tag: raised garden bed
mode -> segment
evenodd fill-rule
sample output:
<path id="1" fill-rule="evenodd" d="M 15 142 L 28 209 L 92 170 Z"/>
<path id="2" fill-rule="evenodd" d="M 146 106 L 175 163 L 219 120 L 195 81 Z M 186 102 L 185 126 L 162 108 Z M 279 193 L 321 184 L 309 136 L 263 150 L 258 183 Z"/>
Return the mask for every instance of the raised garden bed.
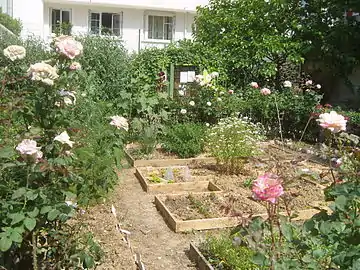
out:
<path id="1" fill-rule="evenodd" d="M 192 158 L 184 159 L 178 157 L 174 154 L 168 153 L 164 151 L 159 147 L 155 149 L 154 153 L 147 157 L 140 156 L 140 157 L 136 155 L 135 148 L 128 147 L 125 151 L 125 156 L 131 166 L 136 167 L 143 167 L 148 166 L 159 167 L 163 166 L 182 165 L 188 165 L 194 163 L 213 163 L 217 161 L 214 158 L 204 155 Z"/>
<path id="2" fill-rule="evenodd" d="M 266 210 L 264 206 L 244 196 L 235 196 L 227 194 L 215 193 L 208 192 L 200 194 L 184 194 L 162 195 L 155 196 L 155 205 L 164 218 L 169 227 L 176 232 L 182 232 L 196 230 L 218 229 L 238 226 L 247 218 L 258 216 L 267 217 Z M 298 216 L 292 220 L 305 220 L 320 211 L 316 209 L 306 209 L 304 210 L 296 211 Z M 287 214 L 284 211 L 283 215 Z"/>
<path id="3" fill-rule="evenodd" d="M 201 252 L 194 244 L 190 243 L 189 256 L 190 260 L 195 263 L 198 269 L 201 270 L 215 270 L 202 254 Z"/>
<path id="4" fill-rule="evenodd" d="M 220 188 L 212 182 L 204 179 L 204 178 L 199 176 L 195 177 L 191 176 L 189 167 L 185 166 L 172 166 L 170 167 L 148 167 L 136 168 L 135 174 L 139 181 L 144 191 L 148 192 L 167 193 L 198 192 L 210 191 L 215 192 L 221 192 Z M 170 177 L 166 175 L 168 174 L 172 175 L 171 179 L 165 179 Z"/>

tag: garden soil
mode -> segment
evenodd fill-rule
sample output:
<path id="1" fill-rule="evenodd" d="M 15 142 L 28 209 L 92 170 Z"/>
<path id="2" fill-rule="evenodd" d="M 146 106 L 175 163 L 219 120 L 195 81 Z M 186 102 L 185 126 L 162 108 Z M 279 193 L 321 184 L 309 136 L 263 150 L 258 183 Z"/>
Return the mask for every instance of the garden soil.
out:
<path id="1" fill-rule="evenodd" d="M 106 270 L 130 270 L 137 269 L 135 265 L 133 255 L 138 252 L 141 256 L 141 259 L 147 270 L 175 270 L 196 269 L 195 265 L 191 262 L 187 256 L 187 252 L 190 242 L 199 242 L 206 238 L 206 234 L 217 232 L 196 232 L 184 234 L 179 233 L 175 233 L 169 229 L 154 204 L 154 196 L 143 191 L 138 181 L 134 175 L 134 169 L 126 169 L 121 172 L 119 179 L 120 182 L 112 193 L 108 198 L 106 202 L 97 205 L 87 210 L 83 217 L 104 251 L 105 254 L 103 263 L 97 267 L 97 269 Z M 112 214 L 111 209 L 112 203 L 116 209 L 118 217 L 120 218 L 121 228 L 132 233 L 129 237 L 131 248 L 123 241 L 122 236 L 116 229 L 116 220 Z"/>

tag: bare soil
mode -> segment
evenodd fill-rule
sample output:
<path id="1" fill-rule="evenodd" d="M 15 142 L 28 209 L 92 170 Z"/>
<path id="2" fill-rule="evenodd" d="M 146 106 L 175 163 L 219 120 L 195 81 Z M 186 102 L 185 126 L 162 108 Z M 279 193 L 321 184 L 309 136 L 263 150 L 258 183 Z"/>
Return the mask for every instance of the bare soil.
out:
<path id="1" fill-rule="evenodd" d="M 165 199 L 165 204 L 174 217 L 181 220 L 188 220 L 223 217 L 228 216 L 248 216 L 251 214 L 258 214 L 266 212 L 266 209 L 258 203 L 246 198 L 246 194 L 238 194 L 234 195 L 228 194 L 217 194 L 213 193 L 211 194 L 192 194 L 174 197 L 170 195 Z"/>
<path id="2" fill-rule="evenodd" d="M 197 232 L 185 234 L 175 233 L 168 228 L 161 215 L 158 213 L 154 204 L 154 196 L 144 192 L 134 174 L 134 169 L 125 169 L 121 174 L 119 184 L 109 198 L 101 204 L 99 204 L 86 210 L 84 217 L 95 237 L 99 242 L 105 253 L 104 261 L 99 265 L 97 269 L 104 270 L 129 270 L 136 269 L 133 257 L 134 253 L 139 253 L 146 268 L 152 270 L 162 270 L 167 269 L 171 270 L 196 269 L 194 265 L 188 258 L 186 253 L 189 248 L 190 241 L 196 242 L 200 242 L 205 239 L 206 234 L 215 232 Z M 116 230 L 116 221 L 111 212 L 111 205 L 113 204 L 120 219 L 122 228 L 131 232 L 129 237 L 132 251 L 122 239 L 122 235 Z"/>

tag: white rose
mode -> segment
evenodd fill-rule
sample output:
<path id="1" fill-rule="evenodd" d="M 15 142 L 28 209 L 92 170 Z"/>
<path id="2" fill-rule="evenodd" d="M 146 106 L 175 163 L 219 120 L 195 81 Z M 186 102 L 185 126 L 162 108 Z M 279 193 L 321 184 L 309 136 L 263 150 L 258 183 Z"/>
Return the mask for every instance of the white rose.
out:
<path id="1" fill-rule="evenodd" d="M 316 87 L 317 89 L 321 89 L 322 86 L 319 84 L 317 84 Z"/>
<path id="2" fill-rule="evenodd" d="M 62 144 L 66 144 L 70 146 L 71 147 L 73 146 L 74 142 L 69 140 L 71 139 L 70 138 L 67 132 L 65 131 L 63 132 L 59 135 L 54 138 L 54 141 L 57 141 L 61 143 Z"/>
<path id="3" fill-rule="evenodd" d="M 212 103 L 208 101 L 206 104 L 209 106 L 213 105 L 212 104 Z"/>
<path id="4" fill-rule="evenodd" d="M 180 90 L 178 91 L 179 95 L 180 96 L 184 96 L 185 94 L 186 93 L 182 90 Z"/>
<path id="5" fill-rule="evenodd" d="M 112 121 L 111 120 L 110 125 L 112 125 L 116 127 L 118 129 L 125 129 L 123 130 L 127 131 L 129 130 L 129 126 L 128 121 L 127 119 L 121 116 L 115 115 L 117 116 L 114 116 L 110 117 Z"/>
<path id="6" fill-rule="evenodd" d="M 194 101 L 190 101 L 189 104 L 191 106 L 195 106 L 195 102 Z"/>
<path id="7" fill-rule="evenodd" d="M 26 50 L 24 47 L 16 45 L 11 45 L 4 49 L 3 52 L 4 56 L 8 58 L 12 61 L 14 61 L 18 59 L 22 59 L 25 58 L 26 54 Z"/>
<path id="8" fill-rule="evenodd" d="M 41 147 L 37 147 L 37 142 L 33 140 L 28 139 L 24 139 L 21 143 L 17 145 L 16 150 L 19 151 L 23 158 L 25 159 L 29 158 L 35 161 L 35 162 L 43 157 L 43 153 L 40 151 Z"/>
<path id="9" fill-rule="evenodd" d="M 186 114 L 187 112 L 187 110 L 185 109 L 181 109 L 180 112 L 182 114 Z"/>
<path id="10" fill-rule="evenodd" d="M 283 85 L 285 86 L 283 87 L 291 88 L 292 87 L 292 83 L 289 81 L 284 81 Z"/>
<path id="11" fill-rule="evenodd" d="M 41 62 L 30 66 L 30 67 L 27 71 L 32 80 L 41 81 L 46 84 L 48 85 L 52 85 L 53 84 L 53 80 L 57 79 L 59 76 L 57 73 L 57 68 L 43 62 Z"/>

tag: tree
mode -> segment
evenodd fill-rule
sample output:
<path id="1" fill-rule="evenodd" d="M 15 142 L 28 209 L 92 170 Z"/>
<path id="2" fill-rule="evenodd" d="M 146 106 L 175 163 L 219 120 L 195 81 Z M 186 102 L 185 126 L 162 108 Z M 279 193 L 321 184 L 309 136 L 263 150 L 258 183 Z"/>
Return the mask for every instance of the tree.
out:
<path id="1" fill-rule="evenodd" d="M 300 1 L 268 0 L 255 0 L 251 1 L 241 0 L 210 0 L 209 5 L 202 7 L 198 7 L 195 22 L 194 36 L 196 41 L 212 49 L 214 54 L 221 58 L 224 65 L 228 72 L 233 84 L 238 86 L 246 84 L 253 80 L 259 81 L 267 79 L 274 79 L 276 85 L 278 86 L 284 78 L 281 73 L 283 65 L 289 62 L 297 64 L 302 63 L 304 60 L 302 52 L 306 45 L 302 40 L 297 38 L 297 33 L 301 31 L 303 27 L 301 17 L 303 6 Z"/>

